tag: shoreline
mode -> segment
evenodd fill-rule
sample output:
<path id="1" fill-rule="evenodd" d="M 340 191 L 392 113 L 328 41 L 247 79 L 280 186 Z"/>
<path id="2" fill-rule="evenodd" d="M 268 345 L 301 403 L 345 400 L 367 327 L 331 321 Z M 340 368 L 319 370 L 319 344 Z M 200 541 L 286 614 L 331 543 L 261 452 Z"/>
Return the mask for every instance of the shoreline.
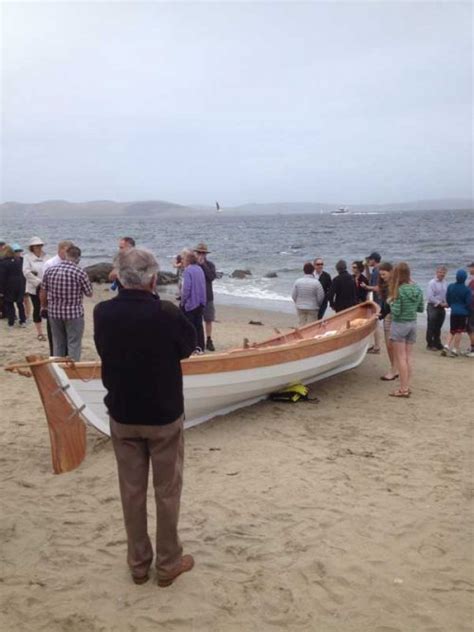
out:
<path id="1" fill-rule="evenodd" d="M 359 367 L 313 384 L 309 392 L 320 401 L 292 403 L 264 401 L 187 430 L 180 534 L 186 551 L 195 555 L 196 567 L 165 591 L 151 581 L 140 587 L 131 584 L 126 563 L 126 544 L 113 451 L 110 440 L 88 427 L 86 459 L 78 469 L 64 475 L 52 475 L 48 429 L 34 380 L 0 371 L 0 389 L 3 406 L 0 469 L 0 490 L 5 506 L 0 519 L 2 580 L 0 584 L 0 621 L 3 630 L 117 632 L 164 630 L 172 632 L 257 632 L 269 629 L 335 632 L 470 631 L 473 613 L 472 594 L 474 561 L 472 548 L 474 449 L 471 408 L 472 358 L 449 359 L 426 351 L 421 334 L 414 350 L 415 368 L 412 397 L 402 401 L 387 396 L 396 384 L 379 381 L 387 367 L 386 354 L 367 356 Z M 218 350 L 241 345 L 244 336 L 257 341 L 274 335 L 274 327 L 293 327 L 295 315 L 219 305 L 213 336 Z M 37 341 L 32 326 L 7 331 L 1 323 L 0 351 L 3 363 L 21 361 L 27 353 L 47 352 L 47 343 Z M 86 320 L 83 360 L 96 358 L 92 337 L 91 312 L 96 302 L 110 296 L 108 289 L 97 285 L 95 298 L 85 300 Z M 149 488 L 150 535 L 154 534 L 153 489 Z M 263 325 L 249 325 L 249 320 L 262 321 Z"/>

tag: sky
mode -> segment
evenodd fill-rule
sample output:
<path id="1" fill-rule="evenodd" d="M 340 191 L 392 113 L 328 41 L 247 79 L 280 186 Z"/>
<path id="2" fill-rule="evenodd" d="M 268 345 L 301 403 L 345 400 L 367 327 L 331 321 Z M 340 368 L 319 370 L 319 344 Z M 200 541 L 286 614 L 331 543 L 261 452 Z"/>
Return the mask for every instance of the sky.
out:
<path id="1" fill-rule="evenodd" d="M 121 201 L 159 199 L 184 204 L 213 204 L 217 199 L 223 207 L 252 202 L 329 202 L 337 204 L 391 203 L 425 199 L 472 196 L 472 3 L 383 1 L 366 2 L 3 2 L 2 9 L 1 103 L 2 109 L 1 201 L 35 202 L 48 199 L 79 201 L 106 199 Z"/>

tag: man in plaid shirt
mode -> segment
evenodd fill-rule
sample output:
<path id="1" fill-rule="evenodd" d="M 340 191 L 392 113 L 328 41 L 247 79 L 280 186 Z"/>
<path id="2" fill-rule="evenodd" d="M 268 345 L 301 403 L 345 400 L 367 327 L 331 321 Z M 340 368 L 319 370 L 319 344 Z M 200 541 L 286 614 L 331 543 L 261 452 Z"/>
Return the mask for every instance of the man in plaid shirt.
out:
<path id="1" fill-rule="evenodd" d="M 81 346 L 84 329 L 84 319 L 83 296 L 92 296 L 92 286 L 87 274 L 78 266 L 82 251 L 76 246 L 72 245 L 67 248 L 64 260 L 57 265 L 49 268 L 45 273 L 42 280 L 40 296 L 42 308 L 48 310 L 48 316 L 50 320 L 53 342 L 53 352 L 55 356 L 65 357 L 66 353 L 74 360 L 79 361 L 81 354 Z"/>

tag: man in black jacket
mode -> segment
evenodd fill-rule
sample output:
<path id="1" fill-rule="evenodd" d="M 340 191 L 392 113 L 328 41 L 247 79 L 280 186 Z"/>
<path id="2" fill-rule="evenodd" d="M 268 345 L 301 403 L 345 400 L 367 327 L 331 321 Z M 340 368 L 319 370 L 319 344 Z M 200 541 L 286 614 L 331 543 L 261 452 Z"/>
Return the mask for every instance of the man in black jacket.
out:
<path id="1" fill-rule="evenodd" d="M 315 278 L 319 281 L 323 288 L 325 295 L 324 299 L 318 310 L 318 320 L 322 319 L 327 308 L 328 302 L 328 295 L 331 284 L 331 277 L 324 269 L 324 262 L 322 258 L 319 257 L 314 260 L 313 264 L 315 269 L 314 274 Z"/>
<path id="2" fill-rule="evenodd" d="M 183 441 L 183 425 L 184 413 L 183 384 L 180 360 L 189 356 L 196 346 L 195 328 L 174 304 L 162 301 L 154 293 L 159 266 L 152 254 L 144 250 L 130 249 L 119 253 L 114 263 L 123 288 L 116 298 L 99 303 L 94 309 L 94 338 L 97 350 L 102 360 L 102 380 L 107 392 L 104 400 L 110 415 L 111 434 L 118 467 L 119 482 L 128 544 L 128 562 L 134 583 L 141 584 L 148 580 L 153 557 L 153 549 L 147 530 L 147 511 L 146 504 L 149 465 L 151 460 L 156 503 L 157 524 L 156 529 L 156 572 L 159 586 L 169 586 L 181 573 L 191 570 L 195 562 L 191 555 L 183 555 L 177 529 L 181 494 L 184 446 Z"/>
<path id="3" fill-rule="evenodd" d="M 195 247 L 194 251 L 197 257 L 198 264 L 202 269 L 204 273 L 206 282 L 206 304 L 203 311 L 203 317 L 205 325 L 206 337 L 206 349 L 209 351 L 215 351 L 215 347 L 212 338 L 212 325 L 215 320 L 215 313 L 213 289 L 212 283 L 216 278 L 216 268 L 213 262 L 212 262 L 207 259 L 207 255 L 209 252 L 206 244 L 202 242 Z"/>
<path id="4" fill-rule="evenodd" d="M 330 305 L 331 307 L 336 313 L 353 306 L 357 304 L 356 286 L 352 275 L 347 272 L 347 265 L 345 260 L 339 260 L 335 265 L 338 274 L 332 281 L 328 296 Z"/>

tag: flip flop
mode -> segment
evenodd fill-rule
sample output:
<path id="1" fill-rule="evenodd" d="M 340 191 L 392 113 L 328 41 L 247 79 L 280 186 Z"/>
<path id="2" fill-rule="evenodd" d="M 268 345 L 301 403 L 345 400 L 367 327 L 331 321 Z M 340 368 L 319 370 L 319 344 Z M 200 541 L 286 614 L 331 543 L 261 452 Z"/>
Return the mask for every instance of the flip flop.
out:
<path id="1" fill-rule="evenodd" d="M 397 374 L 392 377 L 381 376 L 380 379 L 380 380 L 385 381 L 391 381 L 395 380 L 400 376 Z"/>
<path id="2" fill-rule="evenodd" d="M 380 348 L 369 348 L 367 351 L 367 353 L 372 354 L 380 354 Z"/>
<path id="3" fill-rule="evenodd" d="M 401 398 L 408 398 L 410 397 L 410 393 L 411 392 L 407 391 L 396 390 L 396 391 L 389 393 L 389 396 Z"/>
<path id="4" fill-rule="evenodd" d="M 47 337 L 43 334 L 39 334 L 37 337 L 38 340 L 41 341 L 46 341 L 47 339 Z"/>

